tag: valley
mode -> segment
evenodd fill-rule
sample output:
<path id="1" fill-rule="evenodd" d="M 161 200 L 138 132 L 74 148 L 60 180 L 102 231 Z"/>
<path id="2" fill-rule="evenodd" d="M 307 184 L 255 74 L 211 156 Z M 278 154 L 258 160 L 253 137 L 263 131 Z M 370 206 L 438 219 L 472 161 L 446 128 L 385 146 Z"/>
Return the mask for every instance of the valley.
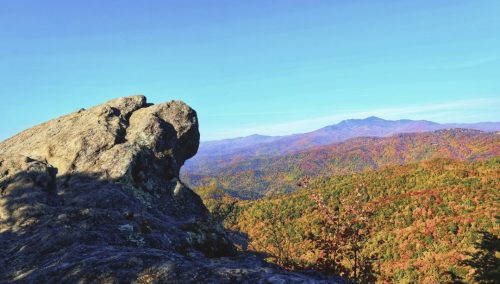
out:
<path id="1" fill-rule="evenodd" d="M 495 250 L 494 243 L 500 233 L 500 221 L 498 214 L 500 195 L 500 137 L 496 124 L 488 124 L 490 132 L 474 129 L 456 128 L 421 131 L 394 133 L 386 129 L 394 127 L 394 123 L 376 119 L 379 127 L 387 130 L 376 134 L 369 126 L 372 136 L 329 138 L 342 141 L 326 145 L 292 144 L 289 148 L 280 144 L 284 138 L 254 136 L 210 143 L 209 147 L 215 146 L 227 149 L 229 154 L 221 156 L 216 151 L 189 162 L 182 174 L 183 180 L 195 189 L 214 216 L 222 220 L 232 240 L 240 250 L 263 254 L 269 261 L 294 271 L 318 271 L 358 282 L 397 283 L 450 283 L 458 281 L 476 283 L 480 267 L 470 261 L 471 257 L 490 255 L 485 249 L 488 239 Z M 374 118 L 368 118 L 354 123 L 373 123 Z M 274 147 L 280 147 L 280 152 L 269 151 Z M 340 124 L 353 124 L 352 119 Z M 412 122 L 413 127 L 423 123 Z M 497 263 L 499 258 L 488 259 Z M 437 126 L 429 122 L 424 125 Z M 258 140 L 265 140 L 262 145 Z"/>
<path id="2" fill-rule="evenodd" d="M 340 216 L 340 224 L 358 232 L 356 245 L 360 247 L 357 258 L 365 261 L 365 266 L 358 268 L 358 278 L 362 268 L 379 283 L 450 283 L 458 279 L 467 283 L 475 283 L 473 276 L 479 267 L 470 267 L 465 261 L 476 252 L 475 244 L 481 242 L 484 234 L 498 236 L 500 232 L 498 213 L 500 194 L 500 159 L 496 157 L 479 162 L 464 162 L 448 159 L 438 159 L 401 166 L 392 166 L 376 171 L 316 178 L 309 181 L 307 187 L 288 194 L 251 201 L 238 200 L 213 187 L 200 187 L 197 191 L 211 210 L 232 204 L 236 207 L 226 219 L 225 224 L 230 231 L 239 232 L 234 239 L 246 242 L 244 248 L 268 255 L 268 260 L 285 266 L 293 270 L 322 269 L 326 272 L 340 271 L 324 265 L 322 258 L 346 267 L 342 277 L 354 278 L 352 247 L 348 244 L 338 252 L 336 259 L 328 259 L 332 255 L 324 254 L 308 236 L 312 234 L 332 242 L 336 231 L 324 228 L 325 217 L 314 197 L 319 196 L 326 206 L 333 209 L 335 216 Z M 357 206 L 364 209 L 355 215 L 348 215 L 350 206 Z M 362 223 L 355 221 L 360 212 L 370 212 Z"/>
<path id="3" fill-rule="evenodd" d="M 401 165 L 440 158 L 447 158 L 465 161 L 471 161 L 480 160 L 500 155 L 500 136 L 492 132 L 483 132 L 478 130 L 462 129 L 451 129 L 428 132 L 396 134 L 388 137 L 364 137 L 352 138 L 346 141 L 330 145 L 314 147 L 281 155 L 265 155 L 241 156 L 237 154 L 218 159 L 211 159 L 206 163 L 202 160 L 195 160 L 188 163 L 182 173 L 183 179 L 190 185 L 194 187 L 212 185 L 222 188 L 239 198 L 248 199 L 258 198 L 269 195 L 295 191 L 300 187 L 296 184 L 302 178 L 344 174 L 369 170 L 376 170 L 386 166 L 395 165 Z"/>

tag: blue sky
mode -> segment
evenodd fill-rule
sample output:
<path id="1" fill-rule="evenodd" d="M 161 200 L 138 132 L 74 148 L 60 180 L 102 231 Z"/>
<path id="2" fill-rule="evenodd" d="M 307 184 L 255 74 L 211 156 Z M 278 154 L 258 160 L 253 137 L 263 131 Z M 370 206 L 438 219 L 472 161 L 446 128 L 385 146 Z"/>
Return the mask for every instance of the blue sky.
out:
<path id="1" fill-rule="evenodd" d="M 241 136 L 255 133 L 277 135 L 308 131 L 349 118 L 358 118 L 374 115 L 390 119 L 405 118 L 452 122 L 500 121 L 500 1 L 403 1 L 399 0 L 359 1 L 232 1 L 203 0 L 155 1 L 3 1 L 0 7 L 0 141 L 24 129 L 52 118 L 117 97 L 140 93 L 146 95 L 151 103 L 181 98 L 198 111 L 202 140 Z"/>

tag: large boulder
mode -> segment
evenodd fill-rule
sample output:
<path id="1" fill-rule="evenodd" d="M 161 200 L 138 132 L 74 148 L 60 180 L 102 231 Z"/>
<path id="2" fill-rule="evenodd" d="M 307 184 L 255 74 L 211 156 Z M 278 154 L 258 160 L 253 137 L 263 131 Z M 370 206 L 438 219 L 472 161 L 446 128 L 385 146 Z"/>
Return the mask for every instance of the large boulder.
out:
<path id="1" fill-rule="evenodd" d="M 122 178 L 134 163 L 144 150 L 151 156 L 148 161 L 152 165 L 141 174 L 148 174 L 159 175 L 167 179 L 178 176 L 179 170 L 185 160 L 195 155 L 199 144 L 199 133 L 196 112 L 181 101 L 173 101 L 156 105 L 147 104 L 145 96 L 134 96 L 112 100 L 104 104 L 86 110 L 82 110 L 50 121 L 31 128 L 1 143 L 0 155 L 18 154 L 45 161 L 58 169 L 60 175 L 78 172 L 95 173 L 103 178 L 110 179 Z"/>
<path id="2" fill-rule="evenodd" d="M 179 180 L 179 171 L 185 161 L 196 154 L 199 143 L 198 121 L 195 111 L 181 101 L 173 101 L 156 105 L 147 103 L 145 96 L 134 96 L 110 101 L 101 105 L 64 116 L 36 126 L 0 143 L 0 282 L 54 283 L 59 282 L 104 282 L 108 283 L 129 282 L 145 283 L 158 282 L 259 282 L 263 283 L 318 282 L 318 278 L 285 272 L 254 257 L 237 254 L 221 225 L 214 222 L 199 197 Z"/>

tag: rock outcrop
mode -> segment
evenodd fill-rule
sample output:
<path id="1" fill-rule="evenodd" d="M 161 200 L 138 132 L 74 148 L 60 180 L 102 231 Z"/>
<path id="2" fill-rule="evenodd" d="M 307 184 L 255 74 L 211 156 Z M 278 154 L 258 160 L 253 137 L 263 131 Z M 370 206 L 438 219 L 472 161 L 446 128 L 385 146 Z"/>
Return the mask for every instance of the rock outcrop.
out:
<path id="1" fill-rule="evenodd" d="M 254 282 L 261 283 L 291 283 L 328 282 L 311 276 L 289 273 L 265 262 L 254 256 L 237 254 L 220 224 L 214 223 L 200 198 L 179 180 L 179 171 L 185 161 L 196 154 L 199 143 L 198 121 L 195 111 L 181 101 L 173 101 L 156 105 L 147 103 L 144 95 L 113 100 L 87 110 L 82 110 L 36 126 L 0 143 L 0 282 L 67 283 L 113 283 L 132 282 L 141 283 L 188 282 L 211 283 Z"/>

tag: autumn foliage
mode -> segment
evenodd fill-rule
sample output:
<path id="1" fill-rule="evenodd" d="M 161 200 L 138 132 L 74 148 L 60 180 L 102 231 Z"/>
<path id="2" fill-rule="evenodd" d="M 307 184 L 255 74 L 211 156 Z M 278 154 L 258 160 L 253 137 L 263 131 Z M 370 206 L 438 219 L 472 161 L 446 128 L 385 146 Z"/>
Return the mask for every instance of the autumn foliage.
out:
<path id="1" fill-rule="evenodd" d="M 317 270 L 329 274 L 338 275 L 347 279 L 351 279 L 360 283 L 372 283 L 375 279 L 375 272 L 373 269 L 373 262 L 376 258 L 376 255 L 372 253 L 365 253 L 363 249 L 369 237 L 369 218 L 373 213 L 373 209 L 363 202 L 363 194 L 358 187 L 352 194 L 342 198 L 337 206 L 333 207 L 327 205 L 320 194 L 313 194 L 312 197 L 317 204 L 318 209 L 317 211 L 320 218 L 318 224 L 319 231 L 312 230 L 308 232 L 308 238 L 312 241 L 314 249 L 320 254 L 311 267 Z"/>
<path id="2" fill-rule="evenodd" d="M 315 177 L 305 182 L 301 179 L 296 182 L 303 188 L 293 193 L 251 201 L 240 200 L 235 203 L 234 220 L 228 225 L 232 231 L 238 231 L 248 237 L 248 250 L 259 252 L 267 256 L 268 260 L 279 264 L 290 270 L 306 270 L 313 269 L 337 275 L 360 282 L 397 283 L 447 283 L 456 279 L 468 283 L 475 283 L 475 277 L 479 270 L 471 266 L 472 262 L 467 262 L 478 250 L 476 245 L 485 231 L 492 236 L 500 235 L 500 225 L 498 220 L 500 193 L 500 158 L 496 157 L 485 161 L 472 163 L 441 159 L 402 166 L 390 166 L 379 170 L 338 176 Z M 208 202 L 214 202 L 209 193 L 219 190 L 215 185 L 211 188 L 200 188 L 201 196 Z M 220 190 L 226 198 L 233 198 L 226 191 Z"/>
<path id="3" fill-rule="evenodd" d="M 208 161 L 204 164 L 199 164 L 196 172 L 184 172 L 183 179 L 195 187 L 206 187 L 211 184 L 216 183 L 227 192 L 243 199 L 253 199 L 278 194 L 291 192 L 300 189 L 296 182 L 306 177 L 326 177 L 343 175 L 370 170 L 380 170 L 387 166 L 400 165 L 429 161 L 439 158 L 447 158 L 459 161 L 478 161 L 494 157 L 500 156 L 500 135 L 473 130 L 459 129 L 452 129 L 433 132 L 400 134 L 389 137 L 365 137 L 355 138 L 342 143 L 312 148 L 284 155 L 244 157 L 218 161 Z"/>

